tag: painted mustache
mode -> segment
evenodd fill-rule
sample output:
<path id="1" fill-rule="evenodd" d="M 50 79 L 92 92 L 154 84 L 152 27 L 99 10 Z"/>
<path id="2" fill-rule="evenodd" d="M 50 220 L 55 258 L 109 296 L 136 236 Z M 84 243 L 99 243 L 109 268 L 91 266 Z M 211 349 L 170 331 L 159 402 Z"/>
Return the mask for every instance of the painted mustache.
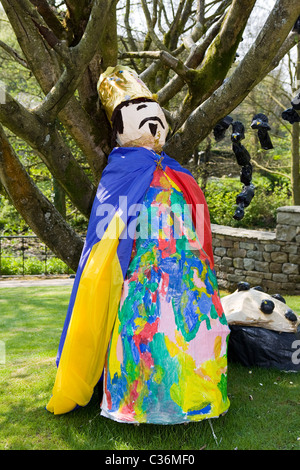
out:
<path id="1" fill-rule="evenodd" d="M 146 122 L 151 121 L 158 121 L 161 125 L 163 128 L 164 129 L 165 127 L 162 121 L 159 117 L 155 116 L 151 116 L 153 117 L 148 117 L 142 120 L 139 126 L 139 130 Z"/>

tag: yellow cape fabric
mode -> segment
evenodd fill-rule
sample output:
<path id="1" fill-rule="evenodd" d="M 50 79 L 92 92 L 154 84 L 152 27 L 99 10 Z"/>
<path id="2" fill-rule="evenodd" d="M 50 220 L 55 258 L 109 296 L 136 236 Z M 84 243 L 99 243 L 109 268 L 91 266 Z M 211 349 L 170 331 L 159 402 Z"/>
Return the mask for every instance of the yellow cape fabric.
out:
<path id="1" fill-rule="evenodd" d="M 77 405 L 84 406 L 90 401 L 95 386 L 101 377 L 108 345 L 118 309 L 123 282 L 123 276 L 117 253 L 119 238 L 125 225 L 117 212 L 109 225 L 102 239 L 93 246 L 81 277 L 71 318 L 58 368 L 51 399 L 47 405 L 47 410 L 55 414 L 63 414 L 73 410 Z"/>

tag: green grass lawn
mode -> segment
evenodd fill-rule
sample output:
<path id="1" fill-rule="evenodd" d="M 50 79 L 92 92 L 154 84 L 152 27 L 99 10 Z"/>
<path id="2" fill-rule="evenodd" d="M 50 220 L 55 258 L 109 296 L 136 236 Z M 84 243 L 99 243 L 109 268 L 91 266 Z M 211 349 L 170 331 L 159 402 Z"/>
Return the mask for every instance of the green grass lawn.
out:
<path id="1" fill-rule="evenodd" d="M 0 449 L 17 450 L 166 450 L 196 450 L 200 449 L 241 450 L 300 450 L 300 374 L 254 368 L 249 369 L 236 364 L 228 364 L 228 392 L 231 404 L 228 414 L 211 422 L 217 442 L 208 421 L 175 426 L 149 425 L 132 426 L 113 422 L 99 415 L 99 401 L 97 391 L 88 406 L 65 415 L 55 416 L 46 411 L 45 407 L 50 397 L 56 373 L 55 357 L 71 291 L 69 287 L 0 288 L 0 340 L 5 346 L 6 354 L 4 364 L 0 364 Z M 299 314 L 299 297 L 286 297 L 288 305 Z"/>

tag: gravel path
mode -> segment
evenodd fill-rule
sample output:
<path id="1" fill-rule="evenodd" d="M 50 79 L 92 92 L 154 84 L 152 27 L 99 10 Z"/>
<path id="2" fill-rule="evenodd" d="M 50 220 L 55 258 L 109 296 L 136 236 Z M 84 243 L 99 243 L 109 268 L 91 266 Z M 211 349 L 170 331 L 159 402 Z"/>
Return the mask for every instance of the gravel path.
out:
<path id="1" fill-rule="evenodd" d="M 55 278 L 53 279 L 49 278 L 43 279 L 36 277 L 32 277 L 31 279 L 27 277 L 28 278 L 19 278 L 15 279 L 11 278 L 0 278 L 0 288 L 22 287 L 41 286 L 39 287 L 48 286 L 72 286 L 75 278 Z"/>

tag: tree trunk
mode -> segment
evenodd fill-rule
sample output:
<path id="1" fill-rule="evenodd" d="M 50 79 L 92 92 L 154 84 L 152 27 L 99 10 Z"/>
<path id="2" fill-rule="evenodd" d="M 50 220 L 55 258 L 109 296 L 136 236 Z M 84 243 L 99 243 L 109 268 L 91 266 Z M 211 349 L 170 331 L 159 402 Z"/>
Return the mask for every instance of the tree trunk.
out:
<path id="1" fill-rule="evenodd" d="M 292 160 L 291 165 L 292 169 L 291 176 L 292 185 L 293 205 L 300 205 L 300 175 L 299 170 L 300 172 L 299 162 L 300 158 L 299 157 L 299 149 L 300 129 L 299 122 L 295 122 L 292 127 Z"/>
<path id="2" fill-rule="evenodd" d="M 52 178 L 53 190 L 53 202 L 55 207 L 63 217 L 65 220 L 66 218 L 66 200 L 65 193 L 63 189 L 55 178 Z"/>
<path id="3" fill-rule="evenodd" d="M 211 140 L 208 136 L 206 140 L 207 144 L 204 151 L 204 158 L 203 165 L 201 168 L 201 189 L 205 195 L 207 183 L 209 177 L 208 164 L 210 160 L 211 156 Z"/>
<path id="4" fill-rule="evenodd" d="M 14 206 L 28 224 L 42 241 L 61 259 L 72 269 L 76 271 L 83 246 L 83 242 L 80 237 L 76 234 L 66 222 L 61 215 L 50 202 L 39 190 L 33 182 L 15 154 L 7 139 L 2 127 L 0 127 L 0 177 L 6 191 L 13 202 Z"/>
<path id="5" fill-rule="evenodd" d="M 292 127 L 292 160 L 291 164 L 292 168 L 292 172 L 291 177 L 292 183 L 293 205 L 300 205 L 300 168 L 299 159 L 300 161 L 299 153 L 300 129 L 299 122 L 295 122 Z M 300 42 L 298 42 L 297 49 L 297 70 L 296 72 L 298 92 L 299 92 L 300 76 Z"/>

